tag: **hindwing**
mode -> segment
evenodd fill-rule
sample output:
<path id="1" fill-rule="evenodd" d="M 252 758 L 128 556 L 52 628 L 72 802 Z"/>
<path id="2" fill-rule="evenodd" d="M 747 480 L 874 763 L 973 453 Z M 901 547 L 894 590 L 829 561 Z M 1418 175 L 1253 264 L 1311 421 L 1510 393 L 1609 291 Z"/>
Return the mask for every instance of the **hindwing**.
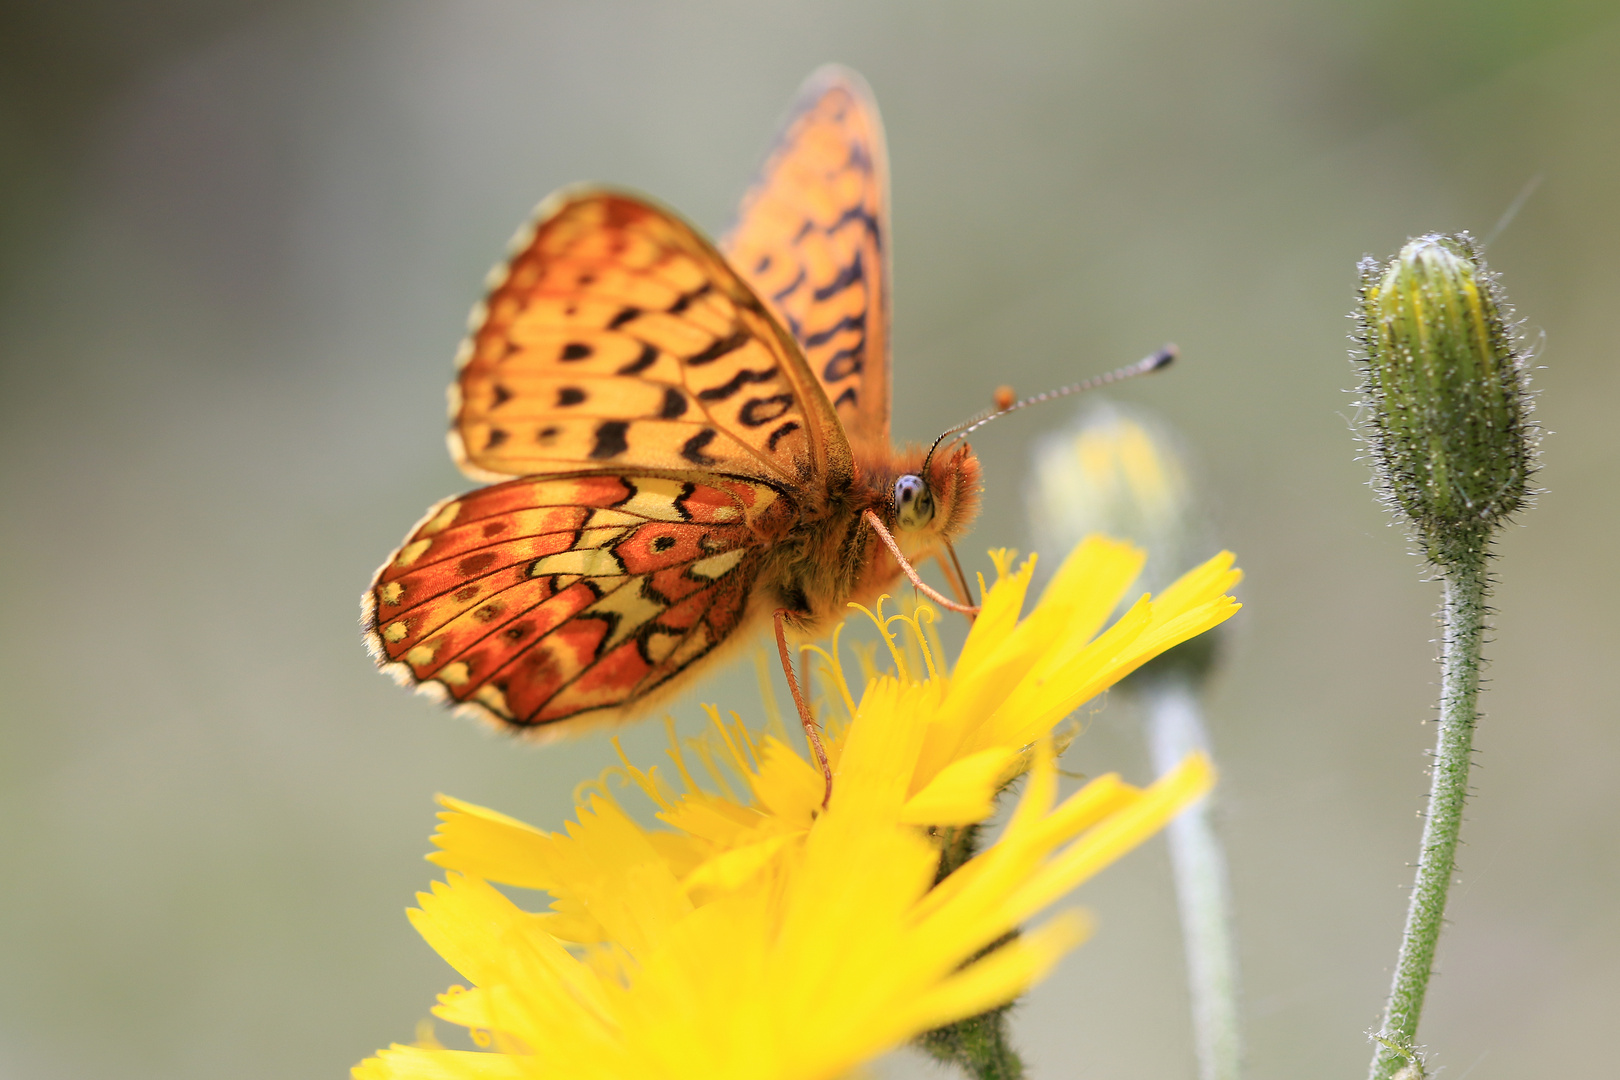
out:
<path id="1" fill-rule="evenodd" d="M 791 528 L 798 512 L 775 488 L 746 478 L 597 473 L 506 481 L 436 505 L 378 572 L 365 600 L 367 642 L 379 662 L 403 681 L 508 725 L 530 728 L 635 703 L 704 656 L 730 635 L 745 617 L 765 547 Z"/>

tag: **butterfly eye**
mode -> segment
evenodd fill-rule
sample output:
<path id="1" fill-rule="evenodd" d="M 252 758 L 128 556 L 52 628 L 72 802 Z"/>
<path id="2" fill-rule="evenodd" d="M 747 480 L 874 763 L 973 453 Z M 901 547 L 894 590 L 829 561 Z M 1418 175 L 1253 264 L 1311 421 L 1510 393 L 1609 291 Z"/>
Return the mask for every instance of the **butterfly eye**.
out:
<path id="1" fill-rule="evenodd" d="M 917 529 L 927 524 L 933 516 L 933 499 L 924 480 L 920 476 L 908 474 L 900 477 L 895 484 L 893 494 L 896 521 L 902 529 Z"/>

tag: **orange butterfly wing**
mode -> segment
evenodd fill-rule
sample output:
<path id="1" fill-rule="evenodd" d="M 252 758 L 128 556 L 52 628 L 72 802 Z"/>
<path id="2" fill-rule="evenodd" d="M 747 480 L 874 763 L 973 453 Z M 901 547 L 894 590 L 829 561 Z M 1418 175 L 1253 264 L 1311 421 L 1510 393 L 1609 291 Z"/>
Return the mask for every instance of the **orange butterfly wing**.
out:
<path id="1" fill-rule="evenodd" d="M 791 336 L 708 242 L 674 215 L 637 197 L 584 188 L 549 198 L 490 279 L 490 294 L 474 311 L 451 391 L 451 451 L 469 474 L 511 479 L 435 506 L 382 568 L 362 601 L 368 646 L 380 665 L 404 682 L 507 725 L 528 727 L 635 706 L 726 639 L 747 616 L 766 547 L 788 533 L 831 484 L 848 484 L 854 467 L 837 417 Z"/>
<path id="2" fill-rule="evenodd" d="M 738 222 L 721 248 L 795 337 L 851 440 L 889 450 L 890 394 L 890 313 L 888 175 L 884 135 L 872 93 L 858 74 L 831 64 L 814 73 L 801 90 L 758 177 L 743 200 Z"/>
<path id="3" fill-rule="evenodd" d="M 636 702 L 715 648 L 744 620 L 765 544 L 790 528 L 798 512 L 768 484 L 717 476 L 696 482 L 667 476 L 599 473 L 512 479 L 436 505 L 379 572 L 366 601 L 367 642 L 379 664 L 398 678 L 504 724 L 527 728 Z"/>
<path id="4" fill-rule="evenodd" d="M 593 468 L 704 470 L 752 477 L 791 486 L 840 480 L 851 472 L 848 446 L 835 415 L 797 346 L 715 248 L 673 214 L 636 197 L 597 188 L 562 192 L 543 203 L 535 223 L 515 237 L 510 261 L 492 273 L 490 296 L 474 310 L 451 394 L 451 451 L 466 472 L 481 479 Z"/>

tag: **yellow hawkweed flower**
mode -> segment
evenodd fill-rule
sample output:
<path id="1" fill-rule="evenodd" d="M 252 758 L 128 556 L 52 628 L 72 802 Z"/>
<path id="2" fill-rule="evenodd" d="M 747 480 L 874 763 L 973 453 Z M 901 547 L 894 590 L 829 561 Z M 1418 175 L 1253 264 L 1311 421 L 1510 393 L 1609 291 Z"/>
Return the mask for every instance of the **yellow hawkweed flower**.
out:
<path id="1" fill-rule="evenodd" d="M 1224 621 L 1239 607 L 1226 592 L 1241 578 L 1225 552 L 1185 575 L 1156 599 L 1140 599 L 1103 633 L 1097 633 L 1143 566 L 1144 554 L 1130 545 L 1094 537 L 1080 543 L 1060 567 L 1030 616 L 1018 619 L 1033 569 L 1033 558 L 1015 572 L 1004 572 L 989 591 L 950 676 L 943 675 L 925 642 L 919 652 L 931 676 L 915 679 L 889 634 L 889 624 L 905 622 L 920 643 L 919 622 L 895 617 L 880 622 L 896 663 L 896 674 L 871 679 L 848 725 L 829 733 L 828 752 L 836 774 L 831 805 L 859 796 L 846 773 L 865 757 L 846 758 L 875 728 L 906 733 L 906 740 L 887 749 L 879 767 L 904 797 L 883 804 L 884 819 L 907 825 L 952 826 L 980 823 L 993 813 L 996 793 L 1019 770 L 1022 755 L 1072 712 L 1160 653 Z M 736 886 L 806 834 L 820 811 L 824 783 L 816 767 L 774 735 L 756 739 L 739 723 L 726 724 L 711 712 L 723 759 L 746 783 L 750 800 L 700 791 L 677 748 L 670 753 L 687 790 L 677 797 L 656 776 L 626 763 L 625 772 L 659 805 L 658 817 L 677 831 L 653 834 L 671 872 L 693 888 Z M 567 860 L 589 862 L 598 857 L 579 837 L 545 836 L 504 816 L 445 801 L 456 813 L 445 815 L 431 860 L 446 868 L 500 883 L 547 890 L 557 899 L 547 920 L 551 932 L 577 943 L 604 940 L 599 918 L 565 889 L 555 868 Z M 846 702 L 851 698 L 837 657 L 836 642 L 824 669 Z M 1004 569 L 1011 560 L 1003 553 L 992 553 Z"/>
<path id="2" fill-rule="evenodd" d="M 428 942 L 474 985 L 442 996 L 434 1014 L 473 1031 L 490 1052 L 396 1045 L 353 1070 L 359 1080 L 520 1077 L 829 1078 L 931 1029 L 1011 1001 L 1085 934 L 1083 919 L 1065 914 L 968 965 L 974 956 L 1158 829 L 1212 782 L 1208 764 L 1196 756 L 1145 791 L 1104 775 L 1059 804 L 1049 733 L 1072 710 L 1158 653 L 1227 618 L 1236 606 L 1223 592 L 1238 578 L 1225 554 L 1189 574 L 1154 602 L 1144 599 L 1092 640 L 1142 565 L 1140 551 L 1094 539 L 1072 553 L 1029 618 L 1018 620 L 1032 565 L 1001 575 L 948 677 L 917 633 L 927 678 L 914 678 L 881 620 L 898 672 L 869 680 L 858 706 L 851 703 L 834 647 L 827 670 L 853 714 L 829 742 L 837 772 L 832 802 L 820 813 L 821 776 L 782 741 L 711 717 L 730 764 L 748 785 L 747 799 L 699 791 L 677 746 L 672 755 L 687 791 L 677 798 L 653 770 L 623 769 L 656 802 L 667 829 L 643 829 L 603 793 L 590 793 L 565 833 L 546 833 L 498 813 L 448 799 L 433 860 L 451 871 L 410 916 Z M 982 822 L 1006 778 L 1029 763 L 1029 783 L 1000 840 L 934 886 L 940 851 L 922 826 Z M 521 910 L 486 881 L 546 890 L 556 899 L 545 915 Z"/>
<path id="3" fill-rule="evenodd" d="M 939 853 L 921 832 L 892 821 L 901 786 L 883 773 L 878 755 L 908 738 L 878 722 L 855 775 L 841 774 L 852 797 L 832 806 L 788 854 L 741 888 L 688 890 L 642 831 L 597 795 L 566 839 L 533 832 L 536 841 L 574 842 L 573 852 L 547 869 L 595 914 L 608 938 L 571 951 L 537 918 L 479 879 L 453 872 L 420 899 L 411 921 L 434 948 L 475 986 L 442 994 L 434 1015 L 471 1030 L 492 1052 L 395 1045 L 354 1068 L 356 1080 L 523 1077 L 612 1078 L 818 1078 L 835 1076 L 925 1031 L 1010 1001 L 1086 935 L 1086 922 L 1074 912 L 1060 916 L 965 967 L 967 960 L 1151 834 L 1211 784 L 1209 768 L 1197 757 L 1145 791 L 1104 776 L 1055 806 L 1056 776 L 1048 742 L 1039 744 L 1026 791 L 1000 841 L 932 889 Z"/>

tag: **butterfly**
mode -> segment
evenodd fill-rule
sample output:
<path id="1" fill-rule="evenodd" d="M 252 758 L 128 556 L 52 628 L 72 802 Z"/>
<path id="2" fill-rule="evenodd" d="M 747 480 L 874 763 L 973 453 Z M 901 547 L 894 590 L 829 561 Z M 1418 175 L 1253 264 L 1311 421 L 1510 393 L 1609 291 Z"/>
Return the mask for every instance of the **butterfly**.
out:
<path id="1" fill-rule="evenodd" d="M 855 73 L 833 65 L 815 72 L 800 91 L 728 237 L 717 248 L 674 213 L 641 196 L 595 186 L 566 188 L 545 200 L 486 281 L 487 297 L 474 307 L 450 392 L 450 451 L 465 474 L 494 484 L 435 504 L 378 571 L 362 599 L 365 639 L 377 663 L 400 681 L 506 728 L 544 734 L 638 714 L 774 620 L 778 649 L 806 732 L 831 784 L 816 729 L 789 660 L 787 635 L 813 639 L 842 618 L 850 601 L 871 603 L 904 573 L 938 603 L 971 614 L 976 609 L 949 542 L 969 528 L 978 507 L 981 469 L 969 446 L 892 446 L 888 176 L 883 130 L 870 90 Z M 913 564 L 937 555 L 958 602 L 921 583 Z"/>

